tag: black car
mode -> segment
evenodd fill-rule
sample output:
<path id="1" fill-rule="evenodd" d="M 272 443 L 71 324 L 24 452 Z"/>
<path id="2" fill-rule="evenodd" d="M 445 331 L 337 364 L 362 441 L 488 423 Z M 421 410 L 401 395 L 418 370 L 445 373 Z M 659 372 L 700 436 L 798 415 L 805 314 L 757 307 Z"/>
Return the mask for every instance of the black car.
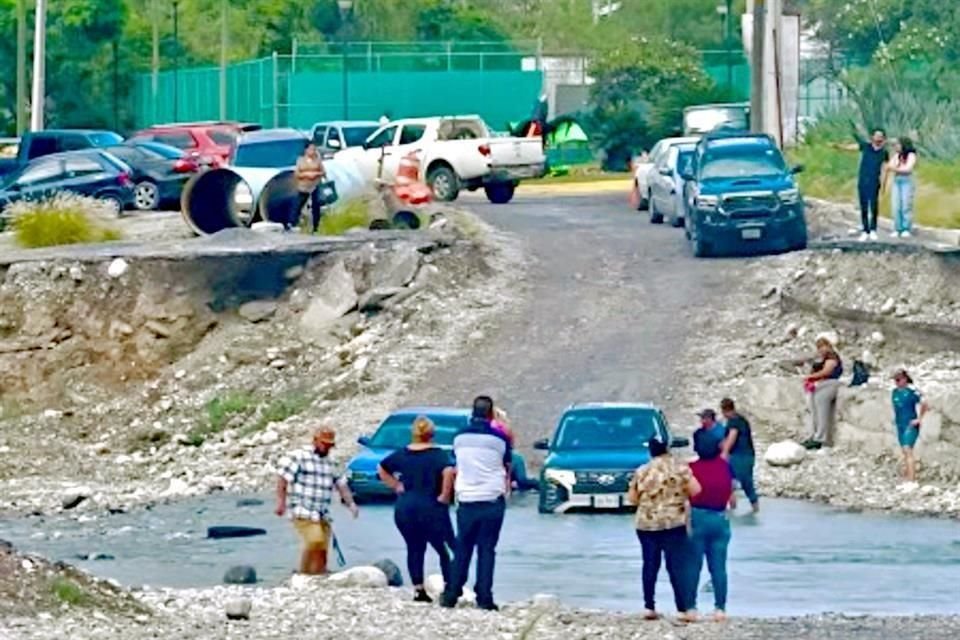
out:
<path id="1" fill-rule="evenodd" d="M 804 213 L 804 201 L 793 176 L 803 167 L 788 168 L 781 152 L 772 137 L 761 134 L 710 134 L 701 139 L 696 148 L 692 161 L 683 173 L 684 189 L 685 230 L 695 256 L 768 253 L 805 249 L 808 237 Z"/>
<path id="2" fill-rule="evenodd" d="M 133 203 L 133 182 L 131 178 L 131 169 L 122 161 L 109 153 L 99 149 L 91 149 L 50 155 L 37 158 L 4 179 L 0 189 L 0 212 L 9 204 L 22 200 L 40 200 L 62 191 L 75 193 L 108 201 L 118 214 Z"/>
<path id="3" fill-rule="evenodd" d="M 139 210 L 154 210 L 166 203 L 178 202 L 183 188 L 190 177 L 201 168 L 195 159 L 186 156 L 185 152 L 172 146 L 153 142 L 130 142 L 123 144 L 109 147 L 105 150 L 132 168 L 131 178 L 134 183 L 134 195 L 133 206 Z"/>
<path id="4" fill-rule="evenodd" d="M 6 176 L 23 168 L 31 161 L 44 156 L 59 153 L 105 147 L 118 144 L 123 140 L 122 136 L 112 131 L 79 129 L 49 129 L 35 132 L 26 132 L 18 142 L 17 158 L 0 160 L 0 176 Z"/>

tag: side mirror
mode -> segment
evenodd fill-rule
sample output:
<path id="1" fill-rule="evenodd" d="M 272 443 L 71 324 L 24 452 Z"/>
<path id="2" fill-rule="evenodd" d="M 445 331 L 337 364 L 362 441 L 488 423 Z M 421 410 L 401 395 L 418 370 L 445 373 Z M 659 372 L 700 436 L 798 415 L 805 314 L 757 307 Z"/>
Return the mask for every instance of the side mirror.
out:
<path id="1" fill-rule="evenodd" d="M 686 448 L 690 446 L 690 439 L 683 437 L 675 437 L 671 439 L 670 448 Z"/>
<path id="2" fill-rule="evenodd" d="M 366 447 L 370 447 L 371 441 L 370 437 L 365 435 L 361 435 L 363 436 L 358 437 L 357 441 L 359 445 Z"/>
<path id="3" fill-rule="evenodd" d="M 340 140 L 336 139 L 331 139 L 327 141 L 326 145 L 328 148 L 335 149 L 339 149 L 341 148 L 341 144 Z"/>
<path id="4" fill-rule="evenodd" d="M 801 173 L 805 170 L 805 166 L 801 164 L 794 166 L 790 171 L 790 173 L 795 175 Z"/>
<path id="5" fill-rule="evenodd" d="M 549 450 L 549 442 L 547 438 L 537 439 L 533 444 L 533 449 L 538 450 L 544 451 Z"/>
<path id="6" fill-rule="evenodd" d="M 671 177 L 673 172 L 672 171 L 669 167 L 664 167 L 659 170 L 659 174 L 663 176 L 670 177 Z"/>

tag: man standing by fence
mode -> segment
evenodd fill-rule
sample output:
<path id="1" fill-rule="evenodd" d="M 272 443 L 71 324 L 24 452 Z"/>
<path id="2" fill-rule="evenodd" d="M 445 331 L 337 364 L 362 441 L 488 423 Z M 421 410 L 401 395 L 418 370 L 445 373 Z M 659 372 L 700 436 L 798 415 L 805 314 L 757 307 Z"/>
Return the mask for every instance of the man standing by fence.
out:
<path id="1" fill-rule="evenodd" d="M 498 611 L 492 593 L 496 549 L 505 514 L 505 497 L 509 493 L 511 450 L 509 440 L 504 433 L 493 428 L 494 402 L 489 396 L 479 396 L 474 401 L 472 418 L 468 426 L 457 434 L 453 443 L 456 466 L 455 490 L 458 503 L 457 518 L 457 536 L 450 582 L 446 586 L 440 603 L 444 607 L 451 608 L 456 605 L 467 579 L 474 548 L 477 552 L 476 584 L 477 606 L 483 610 Z"/>

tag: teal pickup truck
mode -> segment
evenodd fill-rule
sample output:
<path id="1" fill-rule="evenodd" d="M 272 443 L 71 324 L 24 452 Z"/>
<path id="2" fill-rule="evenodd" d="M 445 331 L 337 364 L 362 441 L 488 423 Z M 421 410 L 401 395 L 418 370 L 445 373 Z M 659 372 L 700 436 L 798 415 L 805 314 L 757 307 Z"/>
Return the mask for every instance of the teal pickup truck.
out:
<path id="1" fill-rule="evenodd" d="M 552 437 L 534 442 L 534 449 L 548 451 L 540 478 L 539 512 L 544 513 L 563 513 L 573 510 L 621 510 L 630 506 L 626 500 L 629 483 L 636 469 L 650 460 L 648 443 L 652 438 L 667 442 L 672 449 L 690 446 L 687 438 L 672 437 L 664 413 L 654 405 L 638 403 L 588 403 L 571 406 L 564 412 Z"/>

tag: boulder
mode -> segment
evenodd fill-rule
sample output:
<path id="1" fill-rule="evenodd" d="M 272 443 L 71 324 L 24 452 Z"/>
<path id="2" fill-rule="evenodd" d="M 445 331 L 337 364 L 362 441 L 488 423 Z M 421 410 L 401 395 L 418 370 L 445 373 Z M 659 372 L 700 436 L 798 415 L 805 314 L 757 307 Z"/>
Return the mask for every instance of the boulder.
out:
<path id="1" fill-rule="evenodd" d="M 236 598 L 227 601 L 225 604 L 225 613 L 228 620 L 249 620 L 252 604 L 251 600 L 247 598 Z"/>
<path id="2" fill-rule="evenodd" d="M 394 562 L 389 559 L 385 559 L 375 562 L 372 566 L 379 568 L 387 576 L 388 586 L 395 587 L 399 587 L 403 586 L 403 578 L 401 570 Z"/>
<path id="3" fill-rule="evenodd" d="M 769 446 L 763 458 L 768 465 L 779 467 L 786 467 L 796 465 L 803 461 L 806 456 L 806 450 L 799 444 L 791 440 L 785 440 Z"/>
<path id="4" fill-rule="evenodd" d="M 252 323 L 258 323 L 274 315 L 278 307 L 277 303 L 273 301 L 261 300 L 256 300 L 245 303 L 239 307 L 238 312 L 241 317 Z"/>
<path id="5" fill-rule="evenodd" d="M 341 260 L 329 269 L 324 278 L 315 291 L 314 296 L 300 320 L 301 328 L 308 334 L 321 333 L 327 328 L 357 306 L 358 298 L 352 277 Z"/>
<path id="6" fill-rule="evenodd" d="M 128 263 L 122 258 L 115 258 L 110 264 L 108 268 L 108 275 L 112 278 L 118 278 L 124 275 L 127 271 L 129 267 Z"/>
<path id="7" fill-rule="evenodd" d="M 416 275 L 420 264 L 420 254 L 413 245 L 398 245 L 393 249 L 378 256 L 378 260 L 373 266 L 370 273 L 371 288 L 392 287 L 403 287 L 412 282 Z"/>
<path id="8" fill-rule="evenodd" d="M 374 566 L 358 566 L 333 574 L 328 578 L 328 582 L 333 585 L 343 587 L 366 588 L 384 588 L 388 586 L 388 579 L 386 574 L 380 569 Z"/>
<path id="9" fill-rule="evenodd" d="M 66 495 L 61 502 L 63 510 L 70 510 L 75 508 L 90 497 L 86 492 L 75 491 Z"/>
<path id="10" fill-rule="evenodd" d="M 257 581 L 257 574 L 253 567 L 246 565 L 239 565 L 230 568 L 224 575 L 223 580 L 224 584 L 255 584 Z"/>

